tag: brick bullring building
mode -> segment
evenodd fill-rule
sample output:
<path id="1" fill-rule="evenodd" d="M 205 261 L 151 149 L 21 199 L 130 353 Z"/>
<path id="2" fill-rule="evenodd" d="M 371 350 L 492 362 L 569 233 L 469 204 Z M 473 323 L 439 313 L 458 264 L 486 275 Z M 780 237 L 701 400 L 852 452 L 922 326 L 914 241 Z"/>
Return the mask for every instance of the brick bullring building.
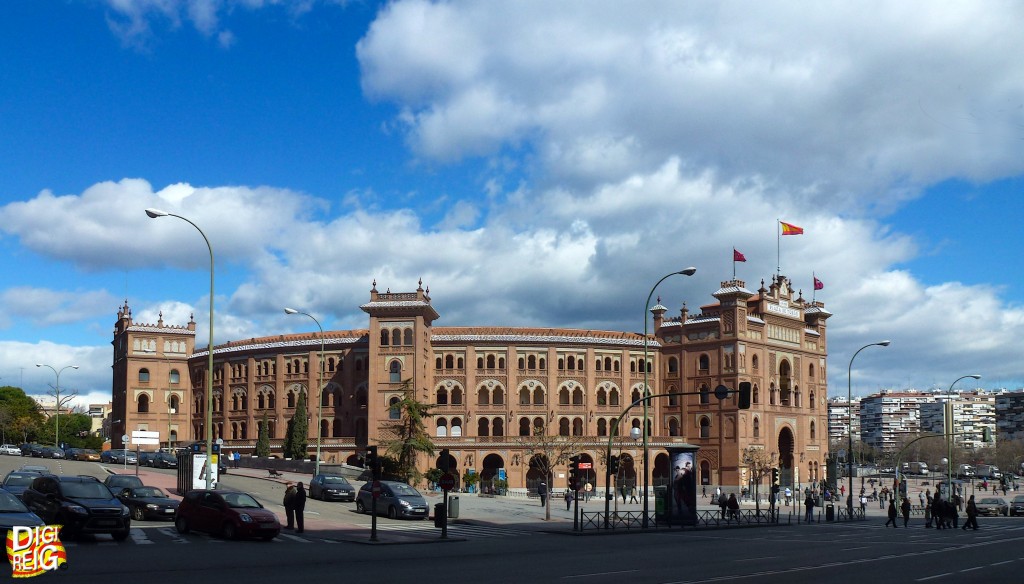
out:
<path id="1" fill-rule="evenodd" d="M 225 449 L 251 453 L 265 418 L 273 449 L 279 449 L 300 392 L 309 392 L 311 456 L 319 433 L 323 461 L 356 463 L 367 444 L 377 444 L 379 429 L 410 379 L 418 400 L 436 405 L 427 425 L 437 448 L 448 448 L 460 476 L 471 468 L 485 480 L 503 474 L 511 488 L 533 488 L 541 479 L 522 440 L 540 426 L 546 434 L 573 436 L 599 487 L 604 487 L 604 454 L 615 419 L 642 394 L 644 366 L 652 393 L 690 393 L 651 400 L 648 417 L 652 485 L 666 481 L 670 470 L 664 448 L 686 443 L 699 446 L 696 474 L 701 484 L 743 487 L 752 479 L 742 457 L 748 447 L 762 448 L 780 462 L 783 485 L 797 485 L 822 478 L 827 452 L 826 320 L 831 316 L 822 303 L 805 301 L 781 275 L 754 293 L 740 280 L 725 281 L 712 295 L 716 299 L 692 315 L 684 305 L 677 316 L 669 317 L 665 306 L 652 306 L 653 327 L 645 366 L 643 335 L 629 332 L 505 327 L 434 327 L 439 316 L 422 284 L 412 293 L 370 292 L 370 301 L 360 307 L 369 317 L 367 330 L 324 331 L 325 359 L 319 430 L 317 401 L 321 339 L 319 332 L 238 340 L 214 347 L 213 438 L 223 438 Z M 113 441 L 132 430 L 158 430 L 165 442 L 204 440 L 207 350 L 194 350 L 195 321 L 183 326 L 133 323 L 127 302 L 119 311 L 114 333 Z M 640 444 L 622 430 L 613 447 L 623 455 L 625 477 L 639 485 Z M 713 393 L 720 384 L 734 389 L 742 381 L 752 382 L 752 407 L 738 410 L 735 393 L 720 401 Z M 643 408 L 635 407 L 623 419 L 624 427 L 641 428 Z M 566 486 L 565 466 L 557 468 L 553 488 Z M 420 459 L 421 470 L 440 465 L 437 460 Z"/>

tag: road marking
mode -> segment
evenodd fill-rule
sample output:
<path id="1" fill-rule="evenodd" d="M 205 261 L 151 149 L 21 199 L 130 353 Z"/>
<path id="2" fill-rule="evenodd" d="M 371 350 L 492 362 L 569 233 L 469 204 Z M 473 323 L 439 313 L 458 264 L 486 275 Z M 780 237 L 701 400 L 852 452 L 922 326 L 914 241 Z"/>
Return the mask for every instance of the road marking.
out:
<path id="1" fill-rule="evenodd" d="M 566 579 L 585 578 L 597 576 L 602 576 L 624 574 L 635 573 L 640 570 L 625 570 L 623 571 L 613 571 L 597 573 L 583 574 L 564 576 L 561 577 L 561 579 Z"/>
<path id="2" fill-rule="evenodd" d="M 959 571 L 962 573 L 979 570 L 984 568 L 984 566 L 976 566 L 974 567 L 962 569 Z"/>
<path id="3" fill-rule="evenodd" d="M 187 539 L 177 532 L 176 528 L 170 527 L 160 527 L 155 530 L 171 539 L 172 542 L 178 544 L 184 544 L 189 543 Z"/>
<path id="4" fill-rule="evenodd" d="M 951 572 L 949 573 L 945 573 L 917 579 L 916 581 L 921 582 L 930 580 L 949 576 L 953 575 Z"/>
<path id="5" fill-rule="evenodd" d="M 308 539 L 295 535 L 283 533 L 279 533 L 278 536 L 280 538 L 303 543 L 311 543 Z"/>
<path id="6" fill-rule="evenodd" d="M 758 561 L 768 559 L 774 559 L 774 557 L 759 557 L 749 558 L 733 559 L 732 562 L 756 561 Z"/>
<path id="7" fill-rule="evenodd" d="M 137 528 L 130 528 L 130 537 L 134 543 L 142 545 L 152 544 L 156 543 L 149 539 L 144 530 Z"/>

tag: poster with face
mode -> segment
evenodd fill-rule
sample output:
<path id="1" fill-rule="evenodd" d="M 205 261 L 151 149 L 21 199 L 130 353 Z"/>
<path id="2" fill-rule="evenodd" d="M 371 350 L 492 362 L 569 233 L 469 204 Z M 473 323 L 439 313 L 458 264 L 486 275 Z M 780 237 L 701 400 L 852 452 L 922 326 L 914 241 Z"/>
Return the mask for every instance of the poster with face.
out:
<path id="1" fill-rule="evenodd" d="M 671 467 L 671 479 L 669 501 L 671 508 L 671 516 L 674 521 L 678 521 L 685 525 L 692 525 L 696 523 L 696 488 L 695 451 L 673 451 L 670 455 Z"/>

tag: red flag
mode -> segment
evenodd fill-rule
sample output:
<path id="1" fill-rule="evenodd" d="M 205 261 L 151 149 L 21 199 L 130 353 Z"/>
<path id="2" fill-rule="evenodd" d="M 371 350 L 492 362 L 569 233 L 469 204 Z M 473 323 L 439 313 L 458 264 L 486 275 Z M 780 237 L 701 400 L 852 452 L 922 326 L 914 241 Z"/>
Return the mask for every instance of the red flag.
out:
<path id="1" fill-rule="evenodd" d="M 746 262 L 746 260 L 745 256 L 734 248 L 733 261 L 736 262 Z"/>
<path id="2" fill-rule="evenodd" d="M 815 277 L 813 278 L 814 290 L 821 290 L 825 287 L 822 281 Z"/>
<path id="3" fill-rule="evenodd" d="M 803 234 L 803 228 L 788 223 L 780 222 L 782 229 L 782 235 L 798 235 Z"/>

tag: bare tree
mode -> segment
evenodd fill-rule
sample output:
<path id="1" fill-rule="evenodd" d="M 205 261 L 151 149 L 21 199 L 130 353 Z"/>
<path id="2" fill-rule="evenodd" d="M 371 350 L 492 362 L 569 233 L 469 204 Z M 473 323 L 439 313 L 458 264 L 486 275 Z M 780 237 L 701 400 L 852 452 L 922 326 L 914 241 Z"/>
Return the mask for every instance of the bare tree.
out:
<path id="1" fill-rule="evenodd" d="M 763 448 L 755 446 L 749 446 L 744 450 L 742 460 L 748 468 L 754 483 L 754 491 L 755 507 L 758 514 L 760 514 L 759 499 L 759 487 L 766 474 L 769 474 L 771 470 L 775 465 L 776 453 L 769 453 Z"/>
<path id="2" fill-rule="evenodd" d="M 577 436 L 547 435 L 544 427 L 534 427 L 534 432 L 532 436 L 518 438 L 516 442 L 524 452 L 529 454 L 529 465 L 541 472 L 548 487 L 548 495 L 545 505 L 545 520 L 550 520 L 551 488 L 551 482 L 554 475 L 554 469 L 567 463 L 569 458 L 578 451 L 582 437 Z"/>

